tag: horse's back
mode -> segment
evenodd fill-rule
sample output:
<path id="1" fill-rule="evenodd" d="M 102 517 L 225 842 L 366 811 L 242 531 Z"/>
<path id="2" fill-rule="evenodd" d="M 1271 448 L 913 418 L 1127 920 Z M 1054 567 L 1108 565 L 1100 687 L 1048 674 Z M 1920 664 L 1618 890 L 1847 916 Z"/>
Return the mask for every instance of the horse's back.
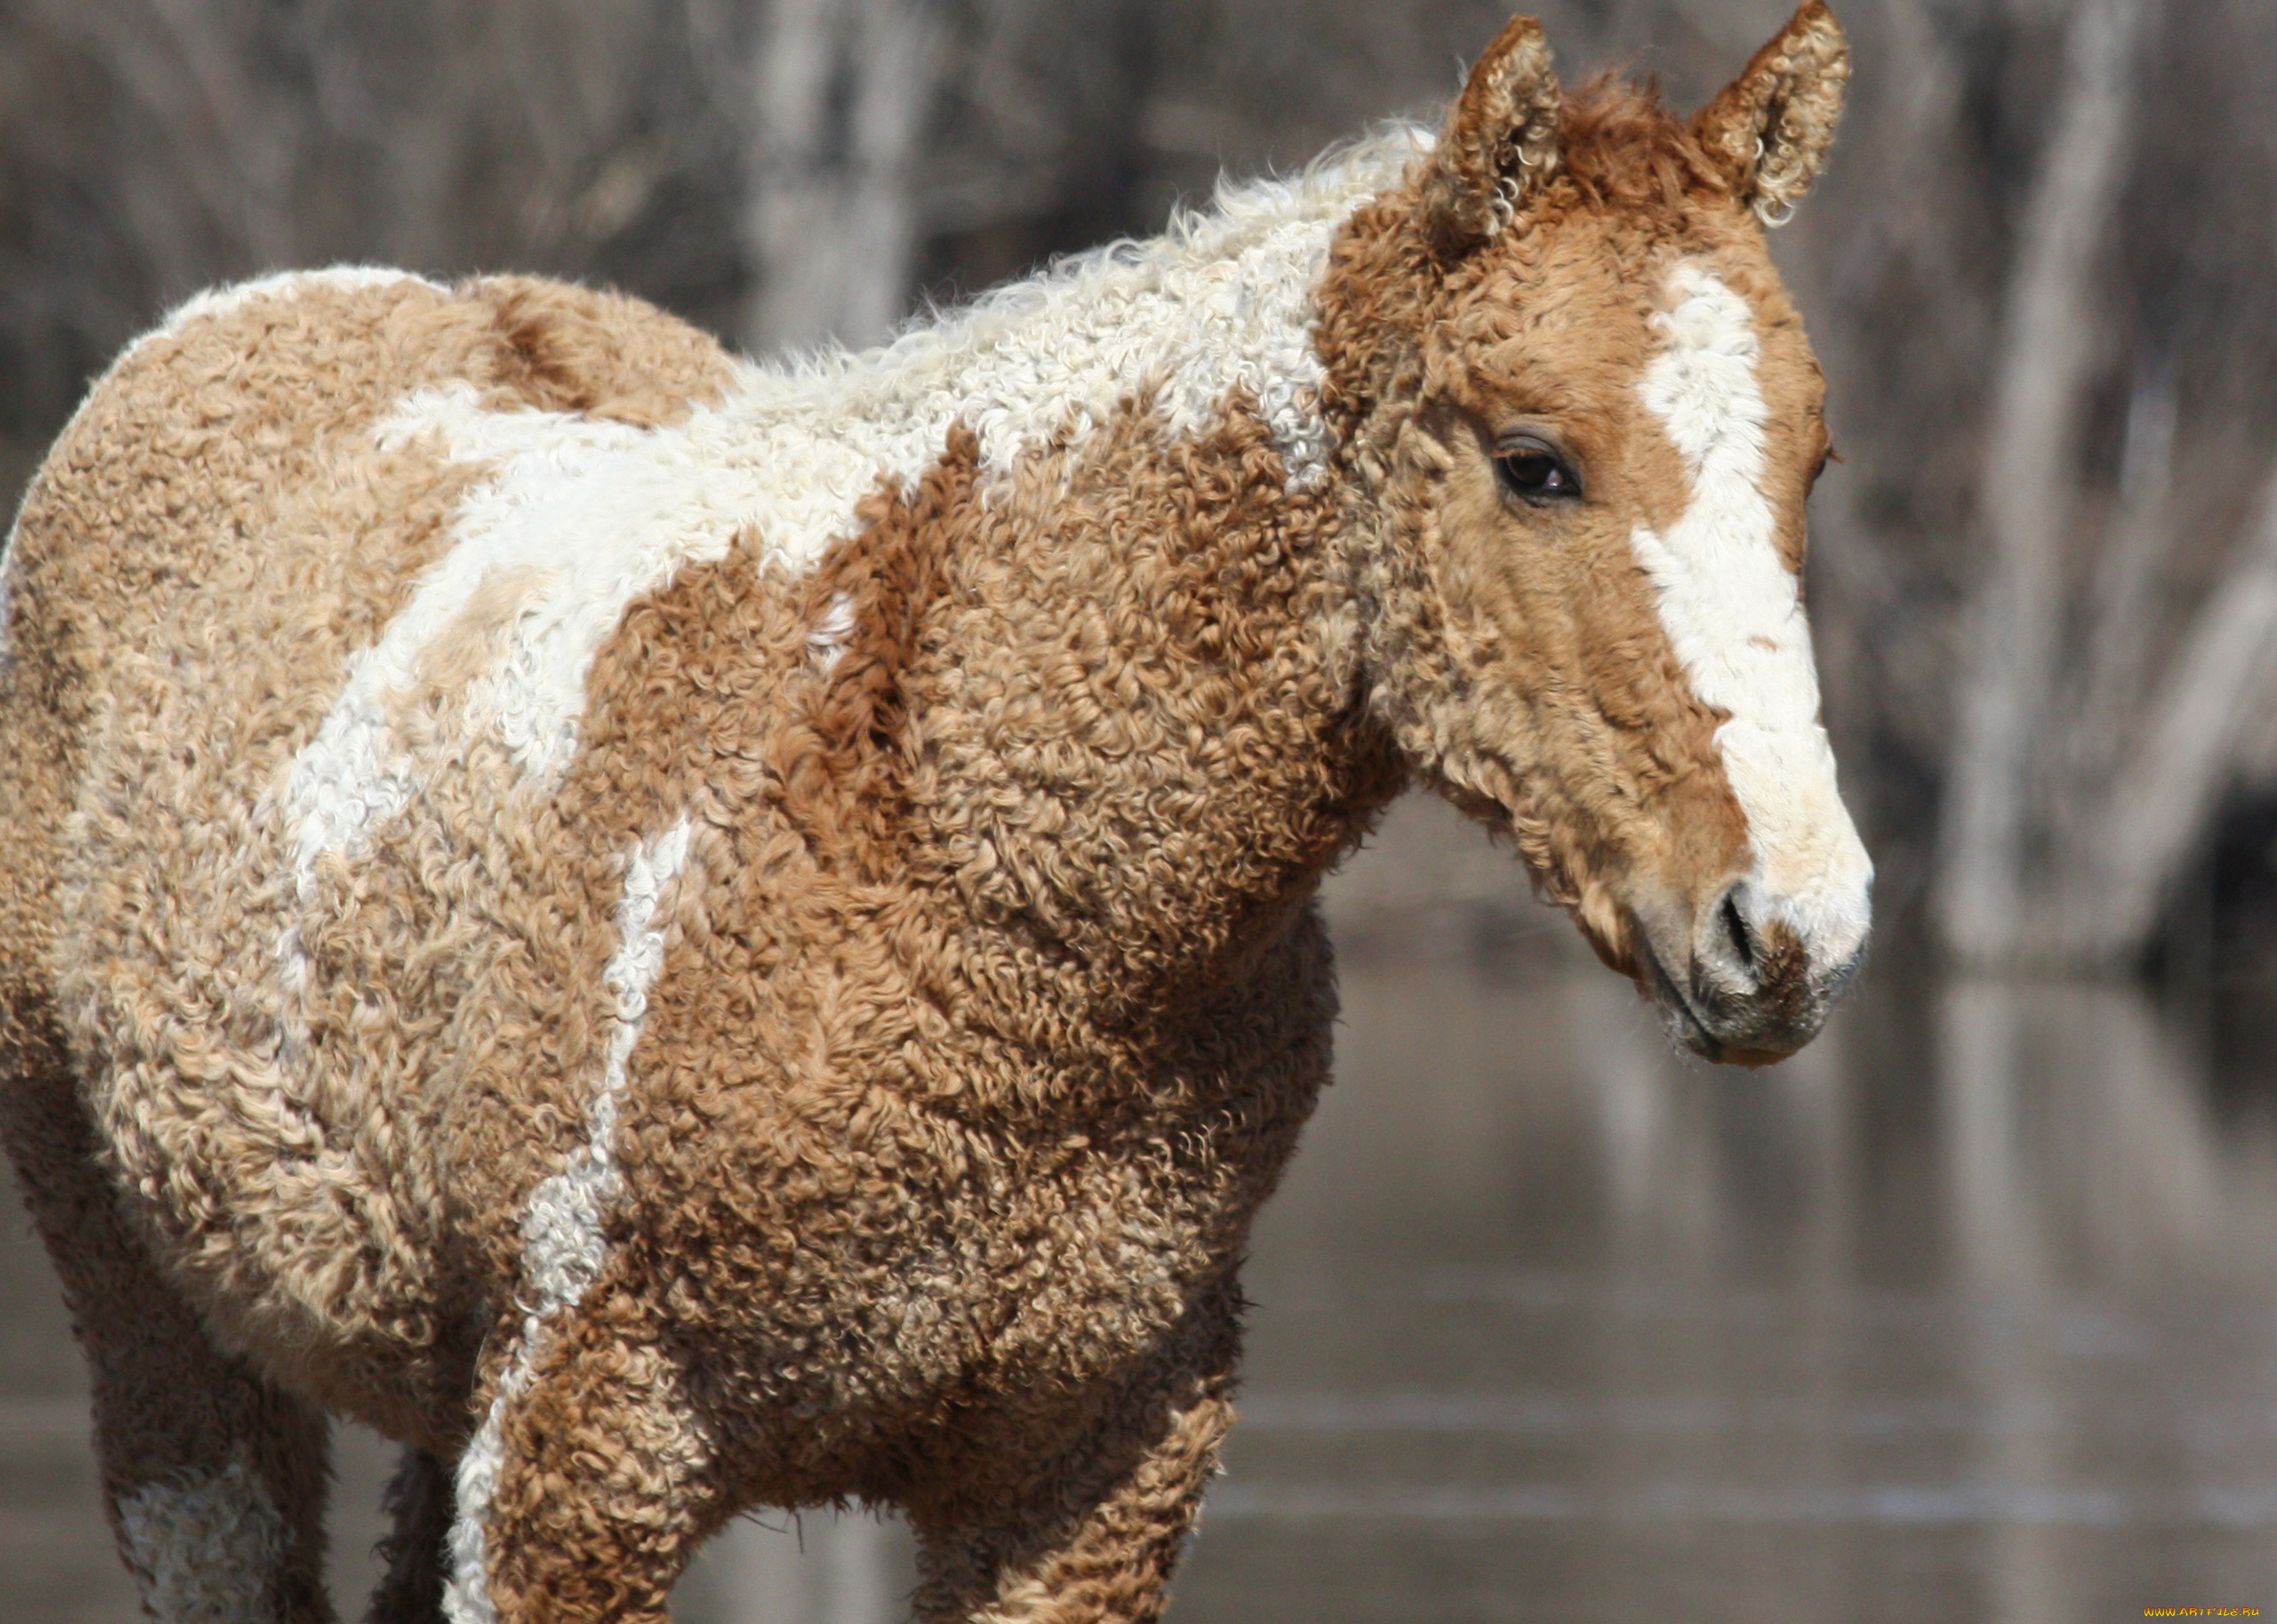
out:
<path id="1" fill-rule="evenodd" d="M 379 1096 L 302 1063 L 278 989 L 294 882 L 289 790 L 296 760 L 322 729 L 352 669 L 451 546 L 454 512 L 487 471 L 420 436 L 388 432 L 406 402 L 437 390 L 472 390 L 488 410 L 529 409 L 644 427 L 672 422 L 724 388 L 730 363 L 704 335 L 637 301 L 543 282 L 494 278 L 448 290 L 405 275 L 357 270 L 286 277 L 200 298 L 127 352 L 93 391 L 33 482 L 9 551 L 6 663 L 0 676 L 0 1069 L 54 1069 L 56 1038 L 68 1031 L 103 1156 L 155 1226 L 160 1251 L 219 1301 L 262 1297 L 286 1251 L 303 1274 L 284 1295 L 319 1319 L 403 1292 L 378 1288 L 377 1274 L 431 1267 L 414 1258 L 434 1191 Z M 382 1343 L 432 1337 L 431 1324 L 366 1325 Z M 321 1329 L 307 1322 L 266 1328 L 307 1338 Z"/>

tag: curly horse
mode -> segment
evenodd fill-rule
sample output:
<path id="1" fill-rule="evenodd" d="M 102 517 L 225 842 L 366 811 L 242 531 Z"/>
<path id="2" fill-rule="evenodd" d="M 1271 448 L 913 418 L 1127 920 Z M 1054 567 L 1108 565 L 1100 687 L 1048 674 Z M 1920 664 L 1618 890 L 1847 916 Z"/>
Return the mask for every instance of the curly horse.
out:
<path id="1" fill-rule="evenodd" d="M 1819 171 L 1848 70 L 1841 32 L 1816 0 L 1692 119 L 1615 82 L 1562 92 L 1535 23 L 1514 20 L 1476 65 L 1441 133 L 1400 128 L 910 330 L 880 350 L 760 367 L 633 300 L 512 277 L 445 285 L 374 269 L 286 276 L 199 297 L 124 354 L 53 447 L 11 536 L 0 713 L 0 1115 L 91 1365 L 104 1491 L 123 1556 L 160 1620 L 320 1620 L 326 1415 L 355 1416 L 403 1445 L 378 1620 L 656 1620 L 695 1546 L 745 1509 L 857 1501 L 904 1508 L 919 1539 L 927 1620 L 1152 1620 L 1232 1421 L 1244 1240 L 1329 1073 L 1334 985 L 1316 884 L 1409 781 L 1443 791 L 1513 846 L 1535 886 L 1709 1057 L 1760 1064 L 1809 1039 L 1863 951 L 1871 870 L 1838 794 L 1798 591 L 1808 491 L 1827 454 L 1821 374 L 1763 240 Z"/>

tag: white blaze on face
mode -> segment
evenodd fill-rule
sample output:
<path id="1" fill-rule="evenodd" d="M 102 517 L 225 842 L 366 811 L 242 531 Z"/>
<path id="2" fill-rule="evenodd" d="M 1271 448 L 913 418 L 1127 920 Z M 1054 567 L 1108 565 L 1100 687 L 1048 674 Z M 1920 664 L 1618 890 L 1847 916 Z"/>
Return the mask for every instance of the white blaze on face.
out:
<path id="1" fill-rule="evenodd" d="M 1642 395 L 1682 456 L 1694 482 L 1689 507 L 1664 535 L 1638 527 L 1632 545 L 1657 589 L 1661 619 L 1697 696 L 1730 715 L 1716 735 L 1731 788 L 1747 821 L 1764 903 L 1802 937 L 1815 969 L 1846 963 L 1863 944 L 1870 921 L 1871 862 L 1838 793 L 1833 754 L 1819 719 L 1820 697 L 1798 581 L 1778 552 L 1776 513 L 1764 489 L 1766 409 L 1757 374 L 1760 349 L 1749 302 L 1700 265 L 1686 262 L 1671 273 L 1672 308 L 1654 318 L 1667 342 L 1642 379 Z"/>

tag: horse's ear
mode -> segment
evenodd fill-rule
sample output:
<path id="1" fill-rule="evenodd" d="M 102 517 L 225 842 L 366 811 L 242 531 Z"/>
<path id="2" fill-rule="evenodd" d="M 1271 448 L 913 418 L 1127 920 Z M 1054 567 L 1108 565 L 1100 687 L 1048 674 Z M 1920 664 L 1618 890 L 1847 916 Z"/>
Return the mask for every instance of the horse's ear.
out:
<path id="1" fill-rule="evenodd" d="M 1831 142 L 1841 111 L 1850 65 L 1847 39 L 1824 0 L 1806 0 L 1782 30 L 1758 53 L 1743 73 L 1694 118 L 1693 133 L 1724 173 L 1736 197 L 1768 225 L 1782 223 L 1818 175 Z"/>
<path id="2" fill-rule="evenodd" d="M 1420 209 L 1428 237 L 1441 252 L 1457 254 L 1493 234 L 1501 213 L 1547 178 L 1557 161 L 1557 136 L 1561 95 L 1541 27 L 1536 19 L 1518 16 L 1509 23 L 1476 63 L 1422 180 Z"/>

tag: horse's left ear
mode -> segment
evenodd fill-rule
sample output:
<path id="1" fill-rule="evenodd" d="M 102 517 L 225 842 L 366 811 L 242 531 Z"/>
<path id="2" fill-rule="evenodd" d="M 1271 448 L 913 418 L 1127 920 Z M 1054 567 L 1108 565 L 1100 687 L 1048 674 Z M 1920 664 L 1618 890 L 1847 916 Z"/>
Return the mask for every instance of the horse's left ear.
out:
<path id="1" fill-rule="evenodd" d="M 1541 23 L 1532 17 L 1513 18 L 1478 60 L 1431 157 L 1421 184 L 1420 213 L 1432 245 L 1444 253 L 1459 254 L 1493 234 L 1504 213 L 1548 177 L 1557 162 L 1558 118 L 1562 97 Z"/>
<path id="2" fill-rule="evenodd" d="M 1726 174 L 1736 197 L 1768 225 L 1782 224 L 1819 174 L 1839 119 L 1850 64 L 1847 39 L 1824 0 L 1806 0 L 1782 31 L 1756 55 L 1744 72 L 1694 117 L 1693 133 Z"/>

